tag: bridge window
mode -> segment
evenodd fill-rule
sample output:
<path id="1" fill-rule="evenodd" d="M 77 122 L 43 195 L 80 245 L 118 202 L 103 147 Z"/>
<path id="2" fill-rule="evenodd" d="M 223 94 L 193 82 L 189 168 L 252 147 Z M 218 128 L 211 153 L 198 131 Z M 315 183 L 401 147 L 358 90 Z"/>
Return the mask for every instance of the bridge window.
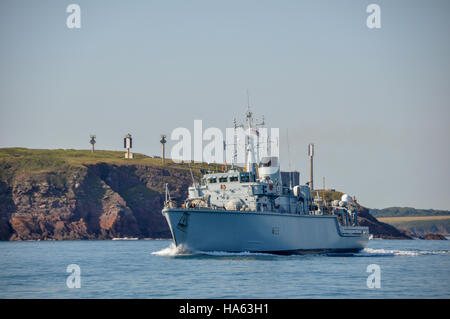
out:
<path id="1" fill-rule="evenodd" d="M 260 167 L 270 167 L 271 165 L 271 161 L 269 158 L 268 160 L 263 162 L 262 160 L 260 163 Z"/>
<path id="2" fill-rule="evenodd" d="M 241 177 L 241 183 L 244 183 L 249 182 L 249 174 L 242 174 Z"/>
<path id="3" fill-rule="evenodd" d="M 222 182 L 227 182 L 228 180 L 226 176 L 222 177 L 219 177 L 219 182 L 224 183 Z"/>
<path id="4" fill-rule="evenodd" d="M 238 176 L 230 176 L 230 182 L 237 182 L 239 180 Z"/>
<path id="5" fill-rule="evenodd" d="M 276 157 L 263 157 L 260 162 L 259 165 L 259 167 L 277 167 L 278 165 L 278 158 Z"/>
<path id="6" fill-rule="evenodd" d="M 216 183 L 217 181 L 218 180 L 214 177 L 210 177 L 212 178 L 209 178 L 209 183 Z"/>

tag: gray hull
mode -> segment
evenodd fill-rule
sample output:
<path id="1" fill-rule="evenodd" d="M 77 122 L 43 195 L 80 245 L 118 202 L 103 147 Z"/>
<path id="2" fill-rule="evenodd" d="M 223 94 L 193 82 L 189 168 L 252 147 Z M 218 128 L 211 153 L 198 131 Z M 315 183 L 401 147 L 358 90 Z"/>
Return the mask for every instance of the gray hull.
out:
<path id="1" fill-rule="evenodd" d="M 282 254 L 305 253 L 338 252 L 353 252 L 361 250 L 366 247 L 369 236 L 368 227 L 340 227 L 336 216 L 325 216 L 284 214 L 264 212 L 251 212 L 223 211 L 200 209 L 176 209 L 166 208 L 162 212 L 168 222 L 175 244 L 194 251 L 259 252 L 265 252 Z"/>

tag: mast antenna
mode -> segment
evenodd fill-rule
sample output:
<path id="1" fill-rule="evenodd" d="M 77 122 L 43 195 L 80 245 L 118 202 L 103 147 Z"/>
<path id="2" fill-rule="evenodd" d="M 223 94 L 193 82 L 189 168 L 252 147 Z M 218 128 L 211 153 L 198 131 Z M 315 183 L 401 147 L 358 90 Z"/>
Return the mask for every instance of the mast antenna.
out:
<path id="1" fill-rule="evenodd" d="M 290 151 L 289 144 L 288 131 L 288 127 L 286 130 L 287 145 L 288 155 L 289 174 L 289 187 L 292 188 L 292 173 L 291 164 Z"/>
<path id="2" fill-rule="evenodd" d="M 190 172 L 191 177 L 193 182 L 193 185 L 196 189 L 197 185 L 196 187 L 196 182 L 194 178 L 190 162 L 188 162 L 188 164 Z"/>
<path id="3" fill-rule="evenodd" d="M 249 90 L 247 89 L 246 93 L 247 91 L 247 98 L 248 110 L 250 113 L 250 101 L 249 94 Z"/>

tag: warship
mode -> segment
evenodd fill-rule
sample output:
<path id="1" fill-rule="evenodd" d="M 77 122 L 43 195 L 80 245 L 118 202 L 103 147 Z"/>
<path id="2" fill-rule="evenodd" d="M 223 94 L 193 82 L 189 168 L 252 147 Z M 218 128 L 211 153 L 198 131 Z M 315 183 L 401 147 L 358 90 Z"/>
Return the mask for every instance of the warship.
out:
<path id="1" fill-rule="evenodd" d="M 359 227 L 355 200 L 345 193 L 340 200 L 327 201 L 317 196 L 313 197 L 312 184 L 299 185 L 299 172 L 281 172 L 279 158 L 275 156 L 261 157 L 256 164 L 255 148 L 246 140 L 246 161 L 245 170 L 233 164 L 228 171 L 206 172 L 198 183 L 193 179 L 193 184 L 188 189 L 188 198 L 180 205 L 172 201 L 166 183 L 166 197 L 162 213 L 168 223 L 175 245 L 184 251 L 254 252 L 262 253 L 283 254 L 330 253 L 328 252 L 357 252 L 366 247 L 369 239 L 368 227 Z M 246 130 L 250 133 L 256 129 L 249 109 L 246 114 Z"/>

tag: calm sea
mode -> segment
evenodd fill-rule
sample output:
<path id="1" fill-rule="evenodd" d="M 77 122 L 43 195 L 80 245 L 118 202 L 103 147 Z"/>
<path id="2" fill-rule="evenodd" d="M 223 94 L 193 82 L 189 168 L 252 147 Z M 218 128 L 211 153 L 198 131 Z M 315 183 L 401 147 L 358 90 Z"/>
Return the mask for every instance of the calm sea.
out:
<path id="1" fill-rule="evenodd" d="M 372 240 L 364 251 L 354 254 L 283 256 L 265 254 L 212 252 L 183 255 L 176 251 L 168 240 L 141 240 L 137 241 L 52 241 L 30 242 L 0 242 L 0 298 L 450 298 L 450 241 L 396 240 Z M 67 267 L 75 263 L 80 269 L 80 288 L 68 288 L 67 278 L 76 274 L 67 272 Z M 376 273 L 367 272 L 368 265 L 378 264 L 380 288 L 367 288 L 367 277 Z M 77 282 L 69 279 L 69 287 Z"/>

